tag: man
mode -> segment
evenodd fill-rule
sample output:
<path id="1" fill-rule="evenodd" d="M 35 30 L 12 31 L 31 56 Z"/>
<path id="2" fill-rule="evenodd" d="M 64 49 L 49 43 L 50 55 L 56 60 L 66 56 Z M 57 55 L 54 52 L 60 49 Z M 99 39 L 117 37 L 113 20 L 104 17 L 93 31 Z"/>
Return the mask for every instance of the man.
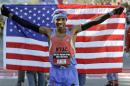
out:
<path id="1" fill-rule="evenodd" d="M 74 44 L 76 39 L 77 33 L 78 33 L 87 29 L 90 28 L 90 27 L 98 24 L 101 23 L 112 16 L 112 15 L 116 14 L 120 14 L 123 12 L 124 8 L 122 7 L 117 8 L 110 12 L 111 13 L 106 13 L 106 14 L 94 19 L 95 20 L 93 20 L 82 25 L 77 25 L 72 28 L 73 29 L 68 29 L 66 28 L 67 14 L 65 11 L 61 10 L 56 10 L 53 14 L 53 22 L 55 23 L 56 27 L 57 28 L 53 31 L 49 28 L 43 26 L 39 26 L 31 23 L 23 19 L 12 13 L 3 5 L 1 11 L 2 15 L 4 15 L 10 18 L 21 25 L 34 31 L 38 32 L 47 36 L 49 41 L 48 40 L 49 46 L 49 59 L 51 63 L 50 74 L 50 83 L 49 81 L 50 86 L 79 86 L 78 75 L 77 70 L 75 67 L 76 63 L 75 54 L 75 48 Z"/>
<path id="2" fill-rule="evenodd" d="M 86 74 L 78 74 L 79 84 L 79 86 L 86 86 Z"/>
<path id="3" fill-rule="evenodd" d="M 46 83 L 45 80 L 46 82 L 45 77 L 45 73 L 32 71 L 26 71 L 28 82 L 28 86 L 46 86 Z"/>
<path id="4" fill-rule="evenodd" d="M 23 71 L 19 70 L 18 73 L 18 78 L 17 85 L 15 86 L 22 86 L 23 82 L 24 84 L 25 78 L 25 71 Z"/>
<path id="5" fill-rule="evenodd" d="M 118 86 L 118 73 L 108 73 L 107 76 L 108 84 L 107 82 L 106 86 Z"/>

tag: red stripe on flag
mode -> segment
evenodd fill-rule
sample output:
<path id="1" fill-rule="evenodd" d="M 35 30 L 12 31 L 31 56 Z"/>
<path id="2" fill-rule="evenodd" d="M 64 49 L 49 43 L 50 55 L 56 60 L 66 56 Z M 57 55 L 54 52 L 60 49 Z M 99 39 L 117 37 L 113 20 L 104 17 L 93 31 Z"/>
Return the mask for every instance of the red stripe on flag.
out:
<path id="1" fill-rule="evenodd" d="M 77 4 L 73 4 L 61 5 L 62 4 L 58 5 L 58 8 L 63 9 L 83 9 L 87 8 L 85 9 L 92 8 L 116 8 L 118 6 L 105 5 L 83 5 Z"/>
<path id="2" fill-rule="evenodd" d="M 78 64 L 88 64 L 101 63 L 121 63 L 123 61 L 122 57 L 115 57 L 117 58 L 109 57 L 105 57 L 103 58 L 102 56 L 102 58 L 88 59 L 77 59 Z"/>
<path id="3" fill-rule="evenodd" d="M 94 30 L 98 31 L 102 30 L 115 29 L 124 29 L 125 25 L 126 24 L 120 23 L 121 24 L 115 23 L 112 23 L 108 24 L 102 24 L 96 25 L 86 30 L 89 31 L 89 30 L 93 30 L 96 31 Z M 67 24 L 67 28 L 68 27 L 72 28 L 72 25 Z"/>
<path id="4" fill-rule="evenodd" d="M 48 62 L 49 60 L 49 58 L 44 56 L 45 55 L 41 56 L 36 56 L 23 54 L 19 54 L 7 53 L 6 56 L 8 59 L 15 59 L 24 60 L 28 60 L 32 61 L 30 60 L 35 61 Z"/>
<path id="5" fill-rule="evenodd" d="M 46 52 L 48 52 L 48 47 L 46 45 L 45 47 L 43 46 L 32 44 L 21 43 L 11 42 L 7 42 L 6 45 L 6 47 L 15 48 L 27 49 L 38 50 Z"/>
<path id="6" fill-rule="evenodd" d="M 94 53 L 96 50 L 96 53 L 105 52 L 119 52 L 123 51 L 123 46 L 106 46 L 104 47 L 90 47 L 80 48 L 76 48 L 76 53 L 86 53 L 84 52 L 89 53 Z"/>
<path id="7" fill-rule="evenodd" d="M 93 74 L 91 73 L 96 74 L 109 73 L 107 72 L 111 73 L 118 72 L 116 73 L 121 72 L 122 72 L 122 68 L 105 68 L 103 69 L 86 69 L 88 70 L 84 69 L 78 69 L 78 73 L 79 73 L 83 74 L 81 73 L 85 74 L 83 73 L 88 74 Z M 49 72 L 49 68 L 38 67 L 30 66 L 25 66 L 13 65 L 7 64 L 7 69 L 20 70 L 30 70 L 30 69 L 34 71 L 47 72 Z"/>
<path id="8" fill-rule="evenodd" d="M 96 74 L 110 73 L 115 73 L 122 72 L 122 68 L 105 68 L 103 69 L 86 69 L 88 70 L 82 69 L 78 69 L 78 73 L 85 74 L 93 74 L 91 73 Z"/>
<path id="9" fill-rule="evenodd" d="M 29 70 L 36 71 L 45 72 L 49 72 L 49 68 L 38 67 L 32 66 L 25 66 L 17 65 L 7 64 L 7 69 L 18 70 L 27 70 L 31 71 Z"/>
<path id="10" fill-rule="evenodd" d="M 96 25 L 88 29 L 89 30 L 94 30 L 98 31 L 102 30 L 115 29 L 124 29 L 125 25 L 126 24 L 120 23 L 121 24 L 117 23 L 111 23 L 109 24 L 104 24 Z"/>
<path id="11" fill-rule="evenodd" d="M 76 42 L 86 42 L 99 41 L 105 41 L 106 39 L 109 40 L 114 40 L 112 41 L 117 40 L 115 41 L 119 40 L 123 40 L 123 36 L 121 35 L 104 35 L 102 36 L 78 36 L 76 40 Z"/>

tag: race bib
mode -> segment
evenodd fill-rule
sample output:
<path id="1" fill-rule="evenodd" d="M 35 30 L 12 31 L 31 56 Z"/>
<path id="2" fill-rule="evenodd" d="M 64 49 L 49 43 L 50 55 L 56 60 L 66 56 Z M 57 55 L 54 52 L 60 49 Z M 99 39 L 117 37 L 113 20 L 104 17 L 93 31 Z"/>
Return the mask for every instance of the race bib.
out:
<path id="1" fill-rule="evenodd" d="M 53 56 L 53 61 L 54 65 L 65 66 L 69 65 L 70 63 L 70 54 L 66 52 L 67 53 L 55 53 Z"/>

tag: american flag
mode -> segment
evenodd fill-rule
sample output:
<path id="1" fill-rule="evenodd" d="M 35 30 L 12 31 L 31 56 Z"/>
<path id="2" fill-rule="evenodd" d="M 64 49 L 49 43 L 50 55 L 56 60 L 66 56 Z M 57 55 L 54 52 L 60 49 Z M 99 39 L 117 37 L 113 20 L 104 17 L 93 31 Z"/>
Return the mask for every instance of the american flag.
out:
<path id="1" fill-rule="evenodd" d="M 102 23 L 97 25 L 90 28 L 85 31 L 81 32 L 77 35 L 76 44 L 75 42 L 76 50 L 76 58 L 78 63 L 76 67 L 78 68 L 79 73 L 88 73 L 86 74 L 93 73 L 103 73 L 120 72 L 122 71 L 123 63 L 122 59 L 123 55 L 123 47 L 124 43 L 123 41 L 124 33 L 125 19 L 125 15 L 124 13 L 121 15 L 115 15 L 108 19 Z M 9 69 L 18 70 L 29 70 L 47 72 L 49 71 L 49 67 L 51 66 L 49 62 L 48 55 L 49 55 L 48 50 L 48 46 L 47 37 L 44 35 L 42 35 L 31 30 L 23 27 L 18 24 L 10 19 L 11 18 L 8 18 L 5 26 L 4 33 L 4 64 L 5 68 Z M 67 25 L 68 27 L 72 27 L 74 25 L 83 24 L 87 22 L 100 15 L 104 14 L 112 10 L 117 6 L 99 6 L 77 5 L 72 5 L 68 4 L 70 5 L 7 5 L 7 7 L 10 11 L 14 13 L 20 17 L 25 19 L 31 22 L 41 26 L 46 26 L 50 28 L 55 29 L 55 26 L 52 21 L 52 14 L 54 10 L 58 9 L 62 9 L 68 12 L 68 18 Z"/>

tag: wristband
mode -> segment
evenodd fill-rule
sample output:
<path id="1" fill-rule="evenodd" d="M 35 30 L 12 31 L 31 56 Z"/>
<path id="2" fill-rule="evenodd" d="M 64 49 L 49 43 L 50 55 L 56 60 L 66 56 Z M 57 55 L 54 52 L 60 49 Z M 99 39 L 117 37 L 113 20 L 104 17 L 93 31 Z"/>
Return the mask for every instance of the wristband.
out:
<path id="1" fill-rule="evenodd" d="M 109 15 L 112 16 L 115 14 L 113 12 L 109 12 Z"/>

